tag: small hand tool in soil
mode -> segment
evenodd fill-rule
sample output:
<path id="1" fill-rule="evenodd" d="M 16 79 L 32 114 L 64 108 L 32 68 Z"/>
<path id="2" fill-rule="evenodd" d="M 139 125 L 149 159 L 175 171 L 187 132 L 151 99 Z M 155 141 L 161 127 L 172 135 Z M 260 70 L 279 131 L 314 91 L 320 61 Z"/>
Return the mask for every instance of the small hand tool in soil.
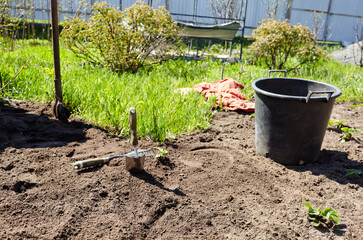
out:
<path id="1" fill-rule="evenodd" d="M 143 170 L 144 163 L 145 157 L 151 156 L 155 156 L 155 153 L 150 149 L 137 149 L 136 147 L 138 143 L 137 137 L 136 126 L 136 112 L 135 108 L 131 108 L 129 116 L 131 132 L 131 142 L 134 147 L 135 151 L 126 154 L 100 158 L 89 159 L 75 162 L 71 165 L 73 169 L 78 170 L 84 168 L 92 167 L 103 164 L 108 163 L 111 159 L 126 157 L 126 170 L 132 172 L 139 172 Z"/>
<path id="2" fill-rule="evenodd" d="M 131 107 L 129 111 L 129 120 L 131 132 L 131 142 L 135 150 L 135 156 L 126 156 L 126 170 L 130 172 L 139 172 L 143 171 L 145 156 L 146 155 L 141 155 L 139 156 L 137 148 L 138 143 L 137 134 L 137 122 L 136 109 L 132 107 Z"/>

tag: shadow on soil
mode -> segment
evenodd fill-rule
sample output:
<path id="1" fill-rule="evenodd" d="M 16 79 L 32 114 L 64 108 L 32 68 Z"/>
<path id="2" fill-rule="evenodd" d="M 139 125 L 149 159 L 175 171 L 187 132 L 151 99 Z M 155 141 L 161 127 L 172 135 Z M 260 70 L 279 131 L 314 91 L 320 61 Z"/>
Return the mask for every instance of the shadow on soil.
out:
<path id="1" fill-rule="evenodd" d="M 73 121 L 67 123 L 63 123 L 57 120 L 49 118 L 42 110 L 39 115 L 29 113 L 25 110 L 21 108 L 15 108 L 2 105 L 0 115 L 0 153 L 4 151 L 4 149 L 8 147 L 21 148 L 36 148 L 59 147 L 75 141 L 80 142 L 84 142 L 86 138 L 84 130 L 92 127 L 93 126 L 81 122 Z"/>
<path id="2" fill-rule="evenodd" d="M 130 172 L 131 175 L 142 180 L 147 183 L 158 187 L 163 190 L 168 192 L 172 192 L 177 195 L 180 196 L 186 196 L 186 194 L 184 193 L 179 189 L 178 188 L 172 189 L 165 187 L 163 184 L 156 180 L 156 178 L 152 175 L 144 170 L 141 172 Z M 95 172 L 102 168 L 105 165 L 103 164 L 100 165 L 84 169 L 81 170 L 77 172 L 78 175 L 91 172 Z"/>
<path id="3" fill-rule="evenodd" d="M 143 171 L 139 173 L 131 173 L 133 176 L 138 178 L 152 185 L 159 187 L 159 188 L 168 192 L 172 192 L 177 195 L 180 196 L 185 196 L 187 195 L 177 188 L 173 189 L 167 188 L 161 183 L 154 178 L 151 174 L 145 171 Z"/>
<path id="4" fill-rule="evenodd" d="M 354 169 L 359 170 L 363 172 L 363 164 L 349 159 L 347 153 L 339 151 L 325 150 L 324 148 L 320 153 L 317 163 L 304 165 L 300 166 L 285 166 L 288 168 L 300 172 L 309 171 L 316 175 L 324 175 L 330 179 L 339 183 L 340 184 L 355 184 L 359 185 L 359 187 L 363 187 L 363 176 L 354 174 L 347 175 L 348 169 Z M 350 188 L 355 188 L 357 186 L 351 185 Z"/>
<path id="5" fill-rule="evenodd" d="M 327 233 L 332 231 L 334 234 L 341 237 L 345 235 L 346 231 L 347 225 L 343 224 L 337 224 L 339 225 L 335 225 L 333 229 L 330 229 L 322 227 L 318 227 L 317 230 L 318 230 L 322 233 Z"/>

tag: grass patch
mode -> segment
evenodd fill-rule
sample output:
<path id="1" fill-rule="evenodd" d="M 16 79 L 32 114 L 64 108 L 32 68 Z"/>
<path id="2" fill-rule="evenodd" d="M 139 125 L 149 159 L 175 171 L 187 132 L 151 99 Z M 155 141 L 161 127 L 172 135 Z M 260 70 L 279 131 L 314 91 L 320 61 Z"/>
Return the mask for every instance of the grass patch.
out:
<path id="1" fill-rule="evenodd" d="M 213 114 L 212 112 L 213 102 L 205 102 L 204 98 L 198 94 L 194 93 L 183 95 L 174 92 L 177 88 L 191 87 L 197 83 L 217 81 L 220 77 L 222 62 L 209 59 L 201 61 L 172 60 L 146 67 L 134 73 L 117 74 L 107 69 L 85 64 L 74 56 L 71 52 L 61 47 L 61 67 L 64 101 L 74 114 L 123 136 L 127 136 L 129 132 L 128 119 L 128 109 L 133 105 L 138 111 L 138 133 L 140 137 L 149 136 L 156 140 L 162 141 L 167 138 L 173 138 L 184 132 L 209 128 Z M 54 97 L 52 45 L 45 41 L 39 41 L 36 45 L 28 43 L 31 41 L 18 41 L 19 45 L 14 52 L 3 52 L 0 61 L 0 68 L 3 84 L 10 80 L 32 54 L 34 56 L 20 75 L 4 91 L 3 96 L 42 102 L 49 102 Z M 310 79 L 332 84 L 340 88 L 344 94 L 337 100 L 344 101 L 363 102 L 363 69 L 350 65 L 343 65 L 333 61 L 321 62 L 313 69 L 306 67 L 288 73 L 288 77 Z M 254 80 L 267 77 L 267 69 L 259 66 L 244 63 L 228 64 L 224 67 L 224 77 L 229 77 L 235 79 L 245 86 L 243 93 L 249 99 L 253 98 L 254 94 L 251 84 Z"/>
<path id="2" fill-rule="evenodd" d="M 118 74 L 106 69 L 84 64 L 71 53 L 65 49 L 61 47 L 61 67 L 64 103 L 73 110 L 73 113 L 102 127 L 107 128 L 121 135 L 129 135 L 128 116 L 128 109 L 133 105 L 138 111 L 138 132 L 140 136 L 150 135 L 153 139 L 161 141 L 167 138 L 172 138 L 182 133 L 196 130 L 209 128 L 210 121 L 212 117 L 212 110 L 213 101 L 207 103 L 203 97 L 196 93 L 192 93 L 185 95 L 174 93 L 175 88 L 190 87 L 201 81 L 209 81 L 208 77 L 210 69 L 218 68 L 219 63 L 210 61 L 201 68 L 201 62 L 179 60 L 166 62 L 142 69 L 136 73 L 128 73 Z M 54 77 L 53 72 L 52 48 L 50 44 L 39 46 L 25 44 L 20 46 L 13 52 L 4 52 L 0 64 L 2 77 L 5 84 L 20 69 L 30 55 L 35 55 L 18 78 L 4 90 L 4 96 L 43 102 L 49 102 L 53 97 L 53 81 Z M 208 64 L 216 66 L 209 67 Z"/>

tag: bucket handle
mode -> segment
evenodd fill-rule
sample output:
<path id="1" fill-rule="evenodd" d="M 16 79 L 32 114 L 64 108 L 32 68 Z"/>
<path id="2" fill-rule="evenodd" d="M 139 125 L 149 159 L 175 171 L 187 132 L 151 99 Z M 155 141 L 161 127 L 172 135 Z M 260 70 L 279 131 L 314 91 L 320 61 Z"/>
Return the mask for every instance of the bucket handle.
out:
<path id="1" fill-rule="evenodd" d="M 306 103 L 308 103 L 310 99 L 313 94 L 327 94 L 325 101 L 327 102 L 329 101 L 331 97 L 334 92 L 335 91 L 309 91 L 306 97 L 305 98 Z"/>
<path id="2" fill-rule="evenodd" d="M 268 70 L 268 78 L 270 78 L 270 73 L 273 72 L 284 72 L 284 77 L 288 76 L 287 75 L 287 71 L 285 70 Z"/>

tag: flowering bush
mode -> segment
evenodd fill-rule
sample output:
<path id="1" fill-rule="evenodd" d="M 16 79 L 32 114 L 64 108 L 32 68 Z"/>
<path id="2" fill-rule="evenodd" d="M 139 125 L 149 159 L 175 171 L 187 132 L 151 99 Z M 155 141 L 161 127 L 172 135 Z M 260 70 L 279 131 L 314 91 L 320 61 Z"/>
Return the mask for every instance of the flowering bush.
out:
<path id="1" fill-rule="evenodd" d="M 287 20 L 280 22 L 273 19 L 264 20 L 258 28 L 253 31 L 253 37 L 255 41 L 248 47 L 248 53 L 256 60 L 260 59 L 271 69 L 283 69 L 284 65 L 288 60 L 289 58 L 296 57 L 298 63 L 294 68 L 307 63 L 313 63 L 320 59 L 325 54 L 321 49 L 316 46 L 317 40 L 313 37 L 308 28 L 299 24 L 295 26 L 291 25 Z"/>
<path id="2" fill-rule="evenodd" d="M 173 46 L 172 44 L 165 44 L 169 41 L 176 41 L 178 33 L 178 28 L 175 22 L 173 22 L 171 16 L 168 11 L 163 8 L 154 10 L 143 2 L 138 2 L 123 12 L 113 7 L 105 2 L 101 3 L 96 3 L 91 7 L 92 11 L 91 17 L 87 20 L 76 17 L 66 23 L 62 32 L 61 36 L 68 48 L 72 50 L 75 54 L 89 62 L 106 66 L 117 72 L 121 72 L 127 70 L 135 71 L 146 64 L 146 59 L 152 56 L 154 62 L 160 61 L 165 58 L 170 50 Z"/>

